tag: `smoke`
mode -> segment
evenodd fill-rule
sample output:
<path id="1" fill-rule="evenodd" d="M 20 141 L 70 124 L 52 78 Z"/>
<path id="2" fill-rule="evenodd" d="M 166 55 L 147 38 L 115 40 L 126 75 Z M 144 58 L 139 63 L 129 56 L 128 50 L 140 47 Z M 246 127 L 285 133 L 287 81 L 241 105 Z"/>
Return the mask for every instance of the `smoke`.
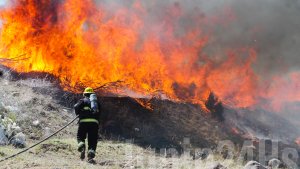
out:
<path id="1" fill-rule="evenodd" d="M 252 66 L 258 78 L 257 85 L 258 83 L 260 93 L 264 93 L 270 102 L 261 106 L 271 107 L 274 109 L 279 110 L 285 113 L 284 115 L 290 114 L 294 114 L 299 111 L 299 105 L 300 99 L 298 92 L 300 88 L 300 47 L 300 22 L 299 18 L 300 14 L 300 0 L 288 0 L 284 1 L 278 0 L 268 0 L 262 1 L 258 0 L 250 1 L 228 0 L 223 4 L 219 4 L 215 2 L 215 6 L 207 12 L 212 14 L 214 10 L 228 7 L 234 15 L 234 21 L 230 22 L 224 26 L 220 25 L 214 33 L 214 41 L 211 42 L 210 51 L 214 51 L 214 48 L 234 48 L 240 46 L 247 46 L 254 47 L 257 53 L 257 57 Z"/>
<path id="2" fill-rule="evenodd" d="M 257 60 L 253 65 L 254 69 L 260 80 L 261 86 L 261 92 L 265 92 L 272 101 L 270 106 L 274 107 L 279 106 L 283 112 L 290 112 L 296 106 L 290 106 L 299 103 L 299 96 L 298 92 L 300 88 L 299 78 L 300 70 L 300 22 L 299 18 L 300 14 L 300 0 L 288 0 L 284 1 L 276 0 L 267 0 L 263 1 L 255 0 L 253 1 L 231 1 L 231 5 L 236 15 L 236 21 L 229 25 L 229 29 L 223 30 L 225 33 L 223 37 L 221 33 L 217 35 L 218 40 L 224 44 L 233 45 L 240 44 L 244 45 L 255 46 L 257 53 Z"/>
<path id="3" fill-rule="evenodd" d="M 233 22 L 225 32 L 228 36 L 217 36 L 222 43 L 227 44 L 234 44 L 255 45 L 258 53 L 258 59 L 255 65 L 257 73 L 266 76 L 278 73 L 286 73 L 290 71 L 299 70 L 300 68 L 300 56 L 299 58 L 300 50 L 299 46 L 300 44 L 300 22 L 299 18 L 300 14 L 300 4 L 298 0 L 289 0 L 285 1 L 275 0 L 267 0 L 263 1 L 256 0 L 252 1 L 232 1 L 232 8 L 237 17 L 236 22 Z"/>
<path id="4" fill-rule="evenodd" d="M 172 27 L 179 36 L 193 29 L 201 29 L 205 35 L 209 35 L 209 40 L 200 55 L 205 55 L 214 63 L 214 67 L 218 67 L 222 66 L 222 61 L 226 60 L 228 56 L 226 54 L 228 49 L 253 48 L 256 52 L 256 59 L 250 63 L 255 74 L 255 78 L 251 78 L 252 83 L 256 84 L 252 93 L 247 93 L 246 95 L 255 95 L 259 103 L 256 107 L 276 112 L 284 118 L 286 118 L 296 126 L 299 126 L 300 98 L 299 92 L 300 90 L 300 6 L 300 0 L 253 0 L 249 1 L 245 0 L 187 0 L 183 1 L 175 0 L 153 1 L 144 0 L 140 2 L 145 8 L 147 14 L 143 19 L 147 25 L 161 25 L 154 34 L 159 34 L 162 39 L 167 38 L 164 33 L 169 27 L 164 27 L 165 23 L 171 22 Z M 112 10 L 122 6 L 131 7 L 135 1 L 109 0 L 104 1 L 106 8 Z M 221 81 L 227 85 L 234 85 L 231 80 L 244 81 L 235 78 Z M 206 60 L 199 56 L 199 63 L 207 64 Z M 249 55 L 238 55 L 247 59 Z M 281 124 L 281 127 L 288 126 L 290 124 Z M 154 30 L 146 30 L 145 35 L 150 32 Z M 230 69 L 230 67 L 225 66 L 224 69 Z M 247 98 L 244 94 L 243 98 Z"/>
<path id="5" fill-rule="evenodd" d="M 200 99 L 196 97 L 202 91 L 195 88 L 209 88 L 224 101 L 235 97 L 242 102 L 248 102 L 247 106 L 255 102 L 264 103 L 260 107 L 283 108 L 292 103 L 300 102 L 300 98 L 297 93 L 299 89 L 300 59 L 299 55 L 300 51 L 300 19 L 300 5 L 299 0 L 254 0 L 250 1 L 232 0 L 188 0 L 184 1 L 166 0 L 162 1 L 156 0 L 152 1 L 144 0 L 99 0 L 89 1 L 51 0 L 44 1 L 30 0 L 20 1 L 14 0 L 9 2 L 10 5 L 14 4 L 23 6 L 31 4 L 38 12 L 32 13 L 24 8 L 20 13 L 26 15 L 23 19 L 24 24 L 30 23 L 34 35 L 49 38 L 46 32 L 55 28 L 59 29 L 60 36 L 64 37 L 64 31 L 71 33 L 78 30 L 77 26 L 83 29 L 85 43 L 95 46 L 94 59 L 104 61 L 106 52 L 100 50 L 104 37 L 98 34 L 103 33 L 110 33 L 108 27 L 103 27 L 102 23 L 118 27 L 117 31 L 127 30 L 110 37 L 114 40 L 109 45 L 113 51 L 118 44 L 125 48 L 119 52 L 122 64 L 130 63 L 123 53 L 131 54 L 126 50 L 134 48 L 132 52 L 140 56 L 144 46 L 149 48 L 145 51 L 155 53 L 150 57 L 157 57 L 158 63 L 164 63 L 164 68 L 155 67 L 150 64 L 143 64 L 155 72 L 163 72 L 161 76 L 173 81 L 170 86 L 179 91 L 175 95 L 183 95 L 179 99 L 188 97 Z M 55 47 L 55 52 L 61 51 L 63 59 L 81 60 L 79 52 L 69 51 L 76 48 L 73 43 L 66 43 L 65 47 Z M 164 86 L 162 82 L 154 82 L 149 79 L 146 83 L 154 88 Z M 56 60 L 55 65 L 59 70 L 70 69 Z M 183 87 L 176 82 L 187 82 L 187 86 Z M 49 44 L 44 41 L 40 41 L 45 47 Z M 78 20 L 86 22 L 73 24 Z M 54 56 L 50 55 L 45 60 L 49 60 Z M 116 39 L 126 37 L 125 41 Z M 149 71 L 145 76 L 153 75 Z M 155 46 L 150 42 L 160 43 Z M 190 80 L 186 75 L 193 76 Z M 125 46 L 129 43 L 134 43 L 130 46 Z M 140 64 L 134 58 L 134 63 Z M 23 36 L 27 38 L 26 31 Z M 106 70 L 111 70 L 108 65 Z M 79 44 L 77 48 L 83 48 Z M 154 58 L 148 58 L 151 62 Z M 176 52 L 181 53 L 175 56 Z M 199 47 L 199 51 L 194 49 Z"/>
<path id="6" fill-rule="evenodd" d="M 210 1 L 214 6 L 208 3 L 209 8 L 206 8 L 207 13 L 213 14 L 216 9 L 221 9 L 225 6 L 230 7 L 236 19 L 226 25 L 216 29 L 214 33 L 214 40 L 211 44 L 210 51 L 212 51 L 216 48 L 232 48 L 240 46 L 253 46 L 258 54 L 256 60 L 252 65 L 258 79 L 259 92 L 265 94 L 269 102 L 263 102 L 262 107 L 268 107 L 269 110 L 279 111 L 283 117 L 288 119 L 299 127 L 299 119 L 298 114 L 300 110 L 300 97 L 299 93 L 300 87 L 300 21 L 300 0 L 287 0 L 283 1 L 279 0 L 255 0 L 249 1 L 231 0 L 227 0 L 222 4 L 215 1 Z"/>
<path id="7" fill-rule="evenodd" d="M 209 42 L 200 53 L 212 59 L 216 66 L 221 66 L 217 63 L 227 58 L 226 52 L 228 49 L 249 48 L 254 48 L 257 55 L 256 60 L 251 64 L 257 78 L 255 81 L 257 88 L 257 94 L 263 97 L 258 99 L 266 98 L 268 101 L 262 102 L 261 107 L 272 109 L 276 111 L 284 112 L 284 115 L 290 114 L 294 115 L 295 111 L 299 111 L 299 106 L 300 98 L 298 92 L 300 88 L 300 82 L 299 78 L 300 70 L 300 4 L 300 0 L 263 0 L 242 1 L 240 0 L 223 0 L 225 1 L 213 0 L 208 1 L 202 0 L 194 0 L 178 1 L 174 0 L 156 1 L 141 0 L 140 2 L 147 12 L 147 14 L 144 19 L 148 25 L 163 25 L 158 29 L 158 33 L 169 28 L 163 26 L 165 22 L 172 22 L 174 28 L 178 34 L 199 28 L 209 35 Z M 129 7 L 137 1 L 123 1 L 119 0 L 107 1 L 98 1 L 98 4 L 103 6 L 112 11 L 118 6 L 124 6 Z M 203 62 L 203 57 L 199 57 L 199 63 Z M 240 57 L 249 57 L 241 54 Z M 143 32 L 146 34 L 150 32 Z"/>
<path id="8" fill-rule="evenodd" d="M 258 55 L 257 60 L 254 65 L 256 73 L 261 75 L 266 78 L 270 78 L 271 75 L 278 74 L 284 74 L 292 71 L 296 71 L 300 69 L 300 30 L 300 0 L 266 0 L 262 1 L 258 0 L 247 1 L 233 0 L 222 0 L 224 1 L 215 0 L 208 1 L 202 0 L 190 0 L 182 1 L 176 0 L 152 1 L 142 0 L 141 3 L 147 12 L 147 16 L 145 16 L 146 24 L 154 24 L 161 23 L 163 19 L 167 23 L 168 16 L 172 19 L 180 21 L 174 25 L 178 32 L 184 30 L 197 26 L 203 28 L 214 35 L 210 42 L 210 46 L 207 47 L 207 51 L 212 52 L 219 48 L 255 47 Z M 102 1 L 96 0 L 97 4 L 105 7 L 113 13 L 120 7 L 131 7 L 138 1 L 106 0 Z M 179 19 L 168 11 L 171 7 L 174 13 L 181 14 Z M 191 18 L 197 17 L 201 25 L 197 25 Z"/>
<path id="9" fill-rule="evenodd" d="M 6 5 L 7 1 L 8 0 L 0 0 L 0 6 L 2 6 Z"/>

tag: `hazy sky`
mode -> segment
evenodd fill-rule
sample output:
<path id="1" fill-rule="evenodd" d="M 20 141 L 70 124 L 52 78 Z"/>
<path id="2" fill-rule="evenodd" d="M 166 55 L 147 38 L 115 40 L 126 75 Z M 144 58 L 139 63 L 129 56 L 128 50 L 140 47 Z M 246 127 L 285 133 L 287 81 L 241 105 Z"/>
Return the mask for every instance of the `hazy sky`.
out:
<path id="1" fill-rule="evenodd" d="M 1 6 L 5 4 L 7 0 L 0 0 L 0 6 Z"/>

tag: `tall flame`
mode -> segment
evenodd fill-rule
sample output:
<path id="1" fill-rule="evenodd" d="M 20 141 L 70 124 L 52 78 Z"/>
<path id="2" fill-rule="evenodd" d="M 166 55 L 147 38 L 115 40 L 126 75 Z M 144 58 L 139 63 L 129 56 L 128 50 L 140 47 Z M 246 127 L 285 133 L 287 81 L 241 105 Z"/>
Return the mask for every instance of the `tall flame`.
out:
<path id="1" fill-rule="evenodd" d="M 16 62 L 6 62 L 2 63 L 20 72 L 29 72 L 34 71 L 51 73 L 59 79 L 63 87 L 77 92 L 75 86 L 79 84 L 86 86 L 97 87 L 102 84 L 119 80 L 124 81 L 128 90 L 147 95 L 162 91 L 171 99 L 200 103 L 208 97 L 210 91 L 212 91 L 227 103 L 236 107 L 247 107 L 256 104 L 257 78 L 251 66 L 257 57 L 254 49 L 246 47 L 242 49 L 223 49 L 223 55 L 227 55 L 226 59 L 212 59 L 220 56 L 209 56 L 203 52 L 213 37 L 212 31 L 205 30 L 204 26 L 210 24 L 224 24 L 234 19 L 234 15 L 226 9 L 224 18 L 204 17 L 200 14 L 185 14 L 178 3 L 167 6 L 161 7 L 161 20 L 148 17 L 149 10 L 139 1 L 121 7 L 115 4 L 115 10 L 111 11 L 92 0 L 66 0 L 62 1 L 54 0 L 14 0 L 0 11 L 2 25 L 0 38 L 0 58 L 12 59 L 21 57 L 26 58 Z"/>

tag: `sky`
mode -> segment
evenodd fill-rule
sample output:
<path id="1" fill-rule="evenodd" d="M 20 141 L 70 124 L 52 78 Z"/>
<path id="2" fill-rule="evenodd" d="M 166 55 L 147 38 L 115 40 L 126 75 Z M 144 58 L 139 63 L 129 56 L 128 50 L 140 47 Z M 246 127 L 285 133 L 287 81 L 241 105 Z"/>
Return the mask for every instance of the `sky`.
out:
<path id="1" fill-rule="evenodd" d="M 0 6 L 6 5 L 5 4 L 7 0 L 0 0 Z"/>

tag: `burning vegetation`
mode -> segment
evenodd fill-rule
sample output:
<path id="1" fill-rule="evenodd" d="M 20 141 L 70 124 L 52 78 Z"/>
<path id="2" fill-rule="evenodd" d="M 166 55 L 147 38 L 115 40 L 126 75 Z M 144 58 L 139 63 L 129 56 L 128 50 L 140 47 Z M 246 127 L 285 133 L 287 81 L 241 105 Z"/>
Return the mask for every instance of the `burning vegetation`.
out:
<path id="1" fill-rule="evenodd" d="M 215 93 L 223 103 L 236 107 L 249 107 L 260 104 L 262 99 L 270 99 L 276 97 L 278 86 L 282 85 L 280 81 L 274 84 L 268 92 L 262 91 L 259 85 L 260 79 L 251 66 L 256 62 L 257 54 L 255 47 L 249 45 L 216 49 L 219 53 L 209 53 L 207 48 L 212 48 L 213 42 L 218 35 L 212 28 L 221 27 L 225 28 L 239 19 L 231 8 L 222 7 L 214 14 L 207 14 L 199 8 L 186 9 L 184 5 L 178 2 L 162 3 L 158 1 L 149 2 L 137 1 L 131 1 L 126 3 L 86 0 L 46 0 L 42 1 L 32 0 L 15 0 L 7 2 L 0 12 L 2 24 L 1 28 L 0 53 L 1 63 L 20 72 L 30 72 L 34 71 L 50 73 L 59 79 L 63 88 L 76 92 L 80 92 L 82 86 L 98 87 L 109 82 L 120 81 L 125 82 L 112 92 L 119 94 L 123 94 L 136 97 L 149 97 L 156 95 L 175 100 L 203 104 L 211 92 Z M 286 101 L 299 101 L 300 96 L 289 92 L 284 101 L 279 99 L 270 102 L 279 105 Z M 292 85 L 298 84 L 299 74 L 291 74 Z M 288 83 L 283 78 L 283 84 Z"/>
<path id="2" fill-rule="evenodd" d="M 89 86 L 95 89 L 100 96 L 103 125 L 102 132 L 113 137 L 135 138 L 138 144 L 160 147 L 172 146 L 180 149 L 185 136 L 191 138 L 193 145 L 211 147 L 217 145 L 219 141 L 229 139 L 241 147 L 244 140 L 252 140 L 255 149 L 257 140 L 279 140 L 281 148 L 290 145 L 299 148 L 300 144 L 299 120 L 298 113 L 300 109 L 300 81 L 299 56 L 300 34 L 298 20 L 300 4 L 293 5 L 293 0 L 266 2 L 255 0 L 251 2 L 242 2 L 238 0 L 225 0 L 228 4 L 223 4 L 216 0 L 210 2 L 189 0 L 182 2 L 173 0 L 163 1 L 130 0 L 125 2 L 118 0 L 10 0 L 0 7 L 0 64 L 4 66 L 5 73 L 0 71 L 0 77 L 5 75 L 7 68 L 12 69 L 12 74 L 18 72 L 30 76 L 34 74 L 48 75 L 57 80 L 63 91 L 56 89 L 63 105 L 69 108 L 73 104 L 85 87 Z M 266 8 L 262 13 L 253 10 L 261 6 Z M 41 91 L 52 90 L 41 87 Z M 277 11 L 284 17 L 276 16 Z M 291 26 L 289 22 L 297 23 Z M 293 16 L 297 16 L 295 21 Z"/>
<path id="3" fill-rule="evenodd" d="M 263 48 L 264 39 L 259 37 L 270 31 L 263 20 L 251 20 L 240 7 L 245 5 L 238 3 L 220 4 L 208 9 L 209 3 L 203 6 L 190 2 L 184 3 L 172 1 L 165 2 L 155 1 L 132 0 L 124 2 L 114 1 L 80 0 L 15 0 L 7 2 L 0 10 L 1 23 L 0 44 L 0 60 L 2 64 L 18 72 L 39 72 L 51 74 L 60 81 L 60 84 L 64 90 L 76 93 L 81 92 L 83 87 L 88 86 L 95 88 L 104 86 L 100 92 L 132 97 L 141 105 L 149 110 L 153 110 L 152 99 L 169 99 L 174 101 L 195 103 L 210 111 L 212 115 L 223 121 L 224 106 L 238 110 L 245 108 L 253 110 L 257 108 L 270 111 L 281 112 L 300 102 L 299 88 L 300 73 L 297 68 L 283 69 L 290 66 L 282 62 L 279 66 L 277 71 L 267 72 L 261 67 L 266 67 L 265 58 L 272 62 L 268 48 Z M 272 6 L 265 13 L 272 13 L 274 5 L 265 2 L 261 5 Z M 246 25 L 244 20 L 255 23 Z M 296 111 L 300 107 L 294 106 Z"/>

